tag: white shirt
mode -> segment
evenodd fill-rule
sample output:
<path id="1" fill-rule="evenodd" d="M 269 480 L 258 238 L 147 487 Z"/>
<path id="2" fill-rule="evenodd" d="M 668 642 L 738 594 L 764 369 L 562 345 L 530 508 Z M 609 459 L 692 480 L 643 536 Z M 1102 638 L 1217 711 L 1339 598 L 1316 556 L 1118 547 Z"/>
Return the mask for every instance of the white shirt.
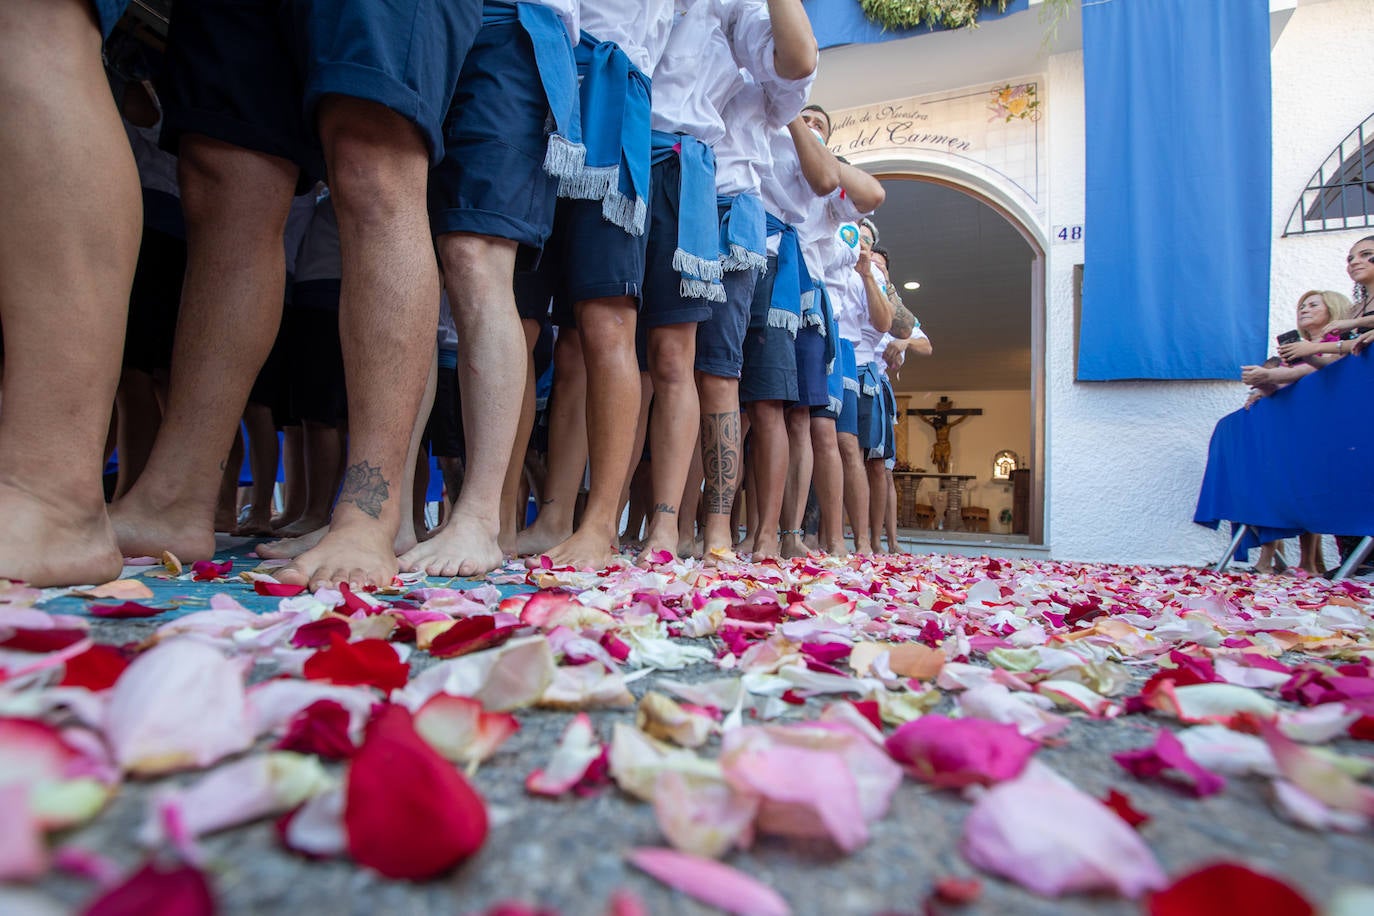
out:
<path id="1" fill-rule="evenodd" d="M 808 232 L 806 224 L 813 208 L 818 212 L 824 203 L 813 191 L 802 172 L 800 162 L 790 132 L 785 129 L 766 131 L 767 158 L 759 160 L 760 176 L 760 193 L 766 209 L 787 223 L 796 227 L 804 251 L 813 232 Z M 813 267 L 813 273 L 819 276 L 819 270 Z"/>
<path id="2" fill-rule="evenodd" d="M 580 8 L 581 28 L 600 41 L 613 41 L 621 48 L 635 66 L 652 79 L 669 37 L 673 15 L 672 0 L 582 0 Z"/>
<path id="3" fill-rule="evenodd" d="M 742 68 L 760 82 L 781 82 L 774 65 L 774 44 L 767 6 L 763 0 L 675 0 L 673 22 L 668 42 L 653 78 L 651 127 L 659 131 L 687 133 L 714 148 L 727 133 L 721 112 L 743 85 L 738 72 Z"/>

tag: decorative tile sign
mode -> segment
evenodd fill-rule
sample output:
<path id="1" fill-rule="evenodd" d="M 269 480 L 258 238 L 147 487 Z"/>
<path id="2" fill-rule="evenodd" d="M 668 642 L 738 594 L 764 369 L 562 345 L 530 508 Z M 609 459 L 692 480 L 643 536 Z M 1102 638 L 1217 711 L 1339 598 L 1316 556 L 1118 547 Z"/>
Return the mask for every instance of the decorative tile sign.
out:
<path id="1" fill-rule="evenodd" d="M 1016 80 L 832 112 L 831 150 L 857 163 L 896 157 L 912 157 L 970 171 L 1013 194 L 1022 195 L 1024 205 L 1043 219 L 1045 213 L 1044 92 L 1038 77 Z"/>

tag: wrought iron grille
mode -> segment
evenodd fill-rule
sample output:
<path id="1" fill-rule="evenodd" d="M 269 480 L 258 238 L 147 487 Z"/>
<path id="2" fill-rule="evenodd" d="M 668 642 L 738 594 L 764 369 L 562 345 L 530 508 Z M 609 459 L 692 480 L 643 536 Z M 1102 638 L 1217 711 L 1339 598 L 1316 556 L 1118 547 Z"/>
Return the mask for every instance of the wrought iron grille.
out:
<path id="1" fill-rule="evenodd" d="M 1312 177 L 1292 212 L 1284 236 L 1374 227 L 1374 113 L 1347 135 L 1331 153 Z"/>

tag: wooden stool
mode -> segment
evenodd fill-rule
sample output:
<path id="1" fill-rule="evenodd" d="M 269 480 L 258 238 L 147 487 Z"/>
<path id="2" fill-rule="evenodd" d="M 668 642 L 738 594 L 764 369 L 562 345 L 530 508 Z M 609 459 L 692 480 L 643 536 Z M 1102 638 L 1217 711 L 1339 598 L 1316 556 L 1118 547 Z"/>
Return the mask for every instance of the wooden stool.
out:
<path id="1" fill-rule="evenodd" d="M 916 527 L 921 529 L 932 530 L 936 529 L 936 519 L 937 517 L 935 509 L 932 505 L 918 503 L 914 505 L 914 514 Z"/>
<path id="2" fill-rule="evenodd" d="M 965 506 L 961 508 L 961 520 L 965 530 L 979 532 L 989 532 L 989 509 L 983 507 Z"/>

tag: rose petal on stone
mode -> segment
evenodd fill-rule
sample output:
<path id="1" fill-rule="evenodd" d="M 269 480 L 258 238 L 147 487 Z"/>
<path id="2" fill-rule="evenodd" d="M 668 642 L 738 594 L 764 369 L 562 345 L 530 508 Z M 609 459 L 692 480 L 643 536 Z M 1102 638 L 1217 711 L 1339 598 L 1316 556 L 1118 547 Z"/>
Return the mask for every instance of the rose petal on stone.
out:
<path id="1" fill-rule="evenodd" d="M 1010 879 L 1040 895 L 1055 897 L 1074 892 L 1111 891 L 1131 899 L 1168 882 L 1153 853 L 1136 831 L 1112 811 L 1043 767 L 1034 767 L 1017 779 L 993 786 L 974 803 L 965 820 L 961 852 L 975 866 Z"/>
<path id="2" fill-rule="evenodd" d="M 390 878 L 422 880 L 439 875 L 475 853 L 485 840 L 489 825 L 484 803 L 459 772 L 416 734 L 410 713 L 402 706 L 382 706 L 368 726 L 363 743 L 351 761 L 346 779 L 344 817 L 350 854 L 358 862 Z"/>
<path id="3" fill-rule="evenodd" d="M 48 870 L 48 859 L 42 826 L 30 806 L 31 787 L 17 784 L 0 785 L 0 881 L 19 881 L 39 878 Z"/>
<path id="4" fill-rule="evenodd" d="M 1147 701 L 1151 708 L 1189 723 L 1227 723 L 1242 712 L 1264 717 L 1272 717 L 1278 710 L 1273 701 L 1253 689 L 1222 683 L 1207 683 L 1176 687 L 1169 681 L 1164 681 Z"/>
<path id="5" fill-rule="evenodd" d="M 351 715 L 344 706 L 333 700 L 317 700 L 299 712 L 291 721 L 284 736 L 275 746 L 278 750 L 314 755 L 321 758 L 333 760 L 347 759 L 357 750 L 350 734 Z"/>
<path id="6" fill-rule="evenodd" d="M 508 713 L 491 713 L 483 709 L 481 703 L 469 698 L 439 694 L 427 701 L 414 716 L 415 730 L 445 758 L 452 762 L 470 766 L 486 760 L 512 735 L 519 729 L 519 722 Z"/>
<path id="7" fill-rule="evenodd" d="M 423 671 L 396 695 L 397 699 L 412 710 L 417 710 L 431 697 L 439 693 L 473 697 L 489 711 L 503 712 L 532 705 L 538 701 L 553 681 L 557 666 L 546 637 L 538 635 L 513 640 L 493 649 L 442 662 Z"/>
<path id="8" fill-rule="evenodd" d="M 1112 759 L 1139 779 L 1166 778 L 1173 784 L 1199 797 L 1215 794 L 1225 787 L 1226 779 L 1206 769 L 1189 757 L 1179 739 L 1166 729 L 1162 729 L 1157 733 L 1155 743 L 1149 748 L 1114 754 Z"/>
<path id="9" fill-rule="evenodd" d="M 292 636 L 289 644 L 296 648 L 321 648 L 331 645 L 333 637 L 337 636 L 346 641 L 350 638 L 352 630 L 346 618 L 332 615 L 301 625 Z"/>
<path id="10" fill-rule="evenodd" d="M 251 746 L 253 736 L 244 688 L 242 667 L 201 642 L 182 638 L 161 643 L 134 660 L 111 689 L 105 732 L 117 764 L 128 773 L 155 774 L 191 767 L 202 767 Z"/>
<path id="11" fill-rule="evenodd" d="M 1039 745 L 1034 741 L 1021 735 L 1015 726 L 995 723 L 979 719 L 952 719 L 938 715 L 927 715 L 900 726 L 886 741 L 886 750 L 915 779 L 946 788 L 962 788 L 969 785 L 988 785 L 1014 778 L 1021 773 Z"/>
<path id="12" fill-rule="evenodd" d="M 1302 895 L 1282 881 L 1235 863 L 1217 863 L 1192 872 L 1178 879 L 1167 887 L 1151 895 L 1147 903 L 1149 916 L 1202 916 L 1224 912 L 1264 914 L 1268 916 L 1313 916 L 1315 909 Z"/>
<path id="13" fill-rule="evenodd" d="M 1261 722 L 1260 727 L 1261 735 L 1269 747 L 1281 773 L 1286 779 L 1317 800 L 1334 809 L 1358 814 L 1367 817 L 1374 816 L 1374 789 L 1362 785 L 1333 763 L 1320 757 L 1311 750 L 1300 745 L 1282 733 L 1274 722 Z"/>
<path id="14" fill-rule="evenodd" d="M 307 679 L 323 681 L 339 685 L 371 685 L 385 692 L 405 686 L 409 678 L 409 668 L 391 644 L 378 639 L 365 639 L 352 644 L 340 635 L 330 634 L 330 646 L 319 651 L 306 660 L 303 673 Z"/>
<path id="15" fill-rule="evenodd" d="M 670 741 L 682 747 L 696 748 L 704 745 L 716 729 L 716 723 L 709 717 L 688 711 L 669 697 L 655 691 L 647 691 L 639 702 L 636 715 L 636 726 L 653 737 Z"/>
<path id="16" fill-rule="evenodd" d="M 596 736 L 591 720 L 585 713 L 578 713 L 565 729 L 547 765 L 530 773 L 525 782 L 526 790 L 532 794 L 557 796 L 571 790 L 583 780 L 591 766 L 602 754 L 602 747 Z"/>
<path id="17" fill-rule="evenodd" d="M 253 583 L 255 592 L 261 596 L 288 598 L 300 595 L 306 591 L 306 587 L 302 585 L 287 584 L 264 578 L 255 578 Z"/>
<path id="18" fill-rule="evenodd" d="M 758 811 L 759 799 L 755 796 L 738 793 L 721 778 L 664 770 L 657 775 L 652 799 L 659 828 L 674 847 L 682 851 L 708 858 L 718 858 L 734 847 L 748 847 L 753 835 L 752 824 Z"/>
<path id="19" fill-rule="evenodd" d="M 1137 810 L 1129 798 L 1124 794 L 1112 788 L 1101 802 L 1113 811 L 1131 826 L 1137 828 L 1150 821 L 1152 817 Z"/>
<path id="20" fill-rule="evenodd" d="M 633 865 L 665 884 L 711 906 L 739 916 L 788 916 L 790 909 L 784 899 L 773 889 L 735 869 L 718 862 L 669 849 L 641 847 L 630 851 L 627 858 Z"/>
<path id="21" fill-rule="evenodd" d="M 607 669 L 601 662 L 592 662 L 587 664 L 574 666 L 560 666 L 538 702 L 540 706 L 561 709 L 581 709 L 626 707 L 634 705 L 634 698 L 625 685 L 624 677 L 620 672 Z"/>
<path id="22" fill-rule="evenodd" d="M 66 687 L 79 687 L 98 692 L 112 687 L 130 663 L 122 651 L 111 646 L 94 644 L 83 652 L 67 660 L 64 665 L 63 675 L 59 685 Z"/>
<path id="23" fill-rule="evenodd" d="M 110 599 L 135 601 L 148 600 L 154 597 L 152 592 L 145 583 L 135 579 L 123 579 L 112 581 L 89 589 L 71 592 L 75 596 L 97 599 Z"/>
<path id="24" fill-rule="evenodd" d="M 316 858 L 332 858 L 344 855 L 347 851 L 347 835 L 343 818 L 345 796 L 342 787 L 335 787 L 312 797 L 297 809 L 278 821 L 278 835 L 284 846 L 293 851 Z"/>
<path id="25" fill-rule="evenodd" d="M 212 888 L 203 872 L 188 863 L 165 867 L 150 860 L 120 884 L 97 897 L 84 911 L 84 916 L 132 916 L 139 913 L 148 916 L 212 916 L 216 911 Z"/>

